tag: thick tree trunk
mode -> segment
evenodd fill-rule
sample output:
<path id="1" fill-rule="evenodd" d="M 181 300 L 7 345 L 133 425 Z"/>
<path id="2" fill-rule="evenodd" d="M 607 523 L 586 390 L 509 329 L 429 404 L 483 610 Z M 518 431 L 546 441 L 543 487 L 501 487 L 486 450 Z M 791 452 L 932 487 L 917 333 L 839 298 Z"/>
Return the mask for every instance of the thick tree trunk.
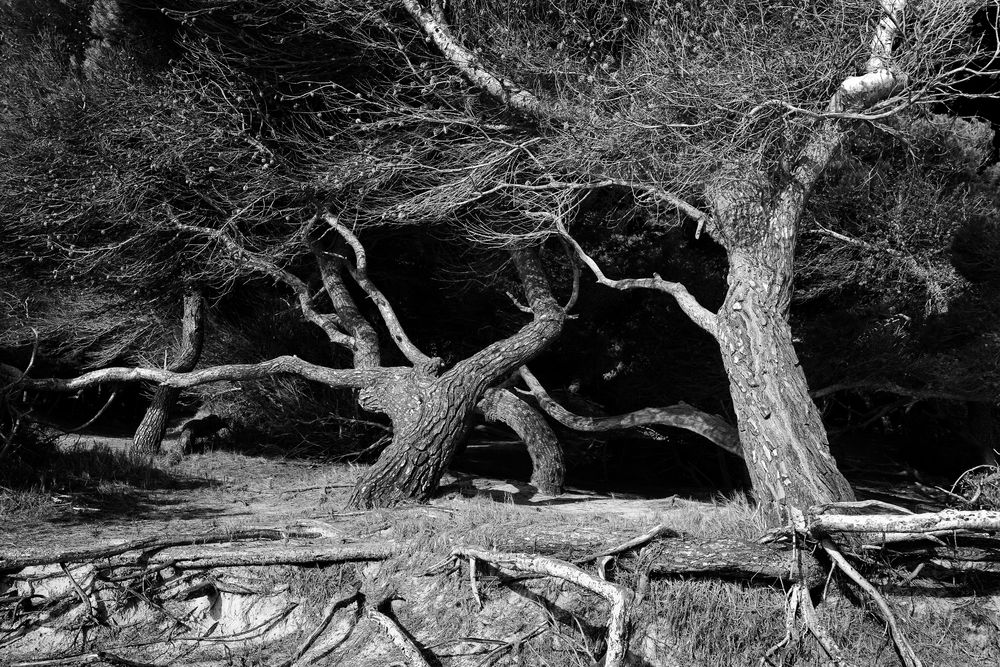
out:
<path id="1" fill-rule="evenodd" d="M 787 289 L 780 271 L 769 270 L 740 252 L 733 252 L 730 258 L 729 291 L 717 318 L 717 335 L 728 377 L 746 463 L 757 497 L 763 501 L 770 500 L 778 505 L 805 508 L 816 504 L 854 499 L 853 492 L 830 453 L 826 432 L 819 413 L 808 392 L 807 382 L 794 350 L 791 330 L 787 317 Z"/>
<path id="2" fill-rule="evenodd" d="M 487 389 L 546 348 L 561 332 L 564 312 L 553 297 L 536 250 L 512 250 L 512 258 L 519 273 L 526 297 L 534 315 L 532 321 L 510 337 L 491 344 L 438 377 L 415 368 L 407 376 L 363 390 L 359 397 L 362 407 L 386 414 L 393 423 L 393 441 L 358 482 L 349 501 L 350 507 L 363 508 L 390 506 L 409 500 L 420 501 L 428 500 L 436 490 L 441 476 L 459 444 L 467 435 L 475 408 Z"/>
<path id="3" fill-rule="evenodd" d="M 492 389 L 486 392 L 478 406 L 488 421 L 503 423 L 512 429 L 524 442 L 532 461 L 533 470 L 530 483 L 542 493 L 548 495 L 557 495 L 562 493 L 565 476 L 565 464 L 561 447 L 554 433 L 541 413 L 506 389 Z"/>
<path id="4" fill-rule="evenodd" d="M 180 393 L 180 389 L 161 385 L 156 390 L 150 406 L 135 433 L 130 451 L 139 454 L 155 454 L 159 452 L 169 416 Z M 180 350 L 177 357 L 168 369 L 173 372 L 189 372 L 195 367 L 200 356 L 204 335 L 203 330 L 204 306 L 201 294 L 197 292 L 187 292 L 184 298 L 184 310 L 182 320 L 182 334 Z"/>

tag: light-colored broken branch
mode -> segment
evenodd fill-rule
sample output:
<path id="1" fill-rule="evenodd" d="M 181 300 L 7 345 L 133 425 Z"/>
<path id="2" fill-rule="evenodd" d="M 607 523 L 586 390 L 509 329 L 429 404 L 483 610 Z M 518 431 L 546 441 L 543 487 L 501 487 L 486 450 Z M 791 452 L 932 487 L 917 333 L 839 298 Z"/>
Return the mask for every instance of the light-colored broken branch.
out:
<path id="1" fill-rule="evenodd" d="M 475 558 L 495 566 L 521 572 L 554 577 L 573 583 L 602 597 L 609 602 L 611 608 L 609 614 L 607 637 L 607 649 L 604 659 L 604 667 L 619 667 L 623 665 L 628 646 L 628 620 L 633 599 L 633 594 L 624 588 L 593 576 L 571 563 L 553 558 L 526 554 L 495 552 L 463 547 L 452 552 L 454 558 Z"/>

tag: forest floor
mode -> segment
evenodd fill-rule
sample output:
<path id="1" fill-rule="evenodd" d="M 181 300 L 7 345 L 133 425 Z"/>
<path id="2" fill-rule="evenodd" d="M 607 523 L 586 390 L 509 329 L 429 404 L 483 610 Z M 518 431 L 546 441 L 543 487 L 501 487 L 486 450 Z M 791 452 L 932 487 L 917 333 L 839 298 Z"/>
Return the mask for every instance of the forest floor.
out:
<path id="1" fill-rule="evenodd" d="M 554 498 L 535 495 L 519 482 L 450 474 L 432 503 L 363 512 L 341 511 L 361 467 L 255 456 L 223 451 L 190 455 L 177 465 L 136 463 L 121 454 L 125 440 L 84 438 L 62 443 L 52 478 L 41 488 L 0 490 L 0 665 L 86 664 L 358 665 L 419 664 L 406 653 L 408 640 L 431 666 L 593 665 L 600 654 L 609 607 L 602 599 L 566 582 L 535 576 L 510 578 L 479 563 L 478 578 L 448 558 L 453 549 L 475 547 L 491 551 L 536 553 L 573 561 L 636 537 L 659 525 L 672 528 L 670 548 L 719 540 L 754 542 L 766 530 L 760 516 L 740 500 L 706 502 L 681 498 L 617 498 L 576 490 Z M 652 578 L 634 614 L 631 665 L 756 665 L 786 633 L 786 593 L 770 581 L 730 581 L 693 575 Z M 947 588 L 901 572 L 886 581 L 894 609 L 925 665 L 1000 665 L 1000 599 L 993 581 L 973 590 Z M 821 621 L 856 665 L 896 665 L 900 662 L 881 622 L 833 579 L 817 609 Z M 803 637 L 771 656 L 772 665 L 823 665 L 830 661 L 815 642 Z M 634 590 L 643 586 L 643 551 L 608 562 L 608 578 Z M 126 542 L 184 537 L 203 536 L 193 543 L 144 549 L 139 557 L 97 551 Z M 42 561 L 57 559 L 13 569 L 10 563 Z M 387 632 L 385 619 L 407 639 Z M 341 552 L 369 555 L 341 559 Z"/>

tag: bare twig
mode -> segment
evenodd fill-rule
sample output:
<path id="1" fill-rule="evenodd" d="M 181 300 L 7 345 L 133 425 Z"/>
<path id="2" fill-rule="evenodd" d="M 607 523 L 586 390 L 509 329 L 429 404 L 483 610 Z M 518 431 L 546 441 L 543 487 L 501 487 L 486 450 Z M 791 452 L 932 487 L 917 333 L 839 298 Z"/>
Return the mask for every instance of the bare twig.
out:
<path id="1" fill-rule="evenodd" d="M 82 603 L 86 609 L 86 615 L 90 618 L 95 618 L 92 604 L 89 597 L 66 566 L 64 562 L 60 562 L 59 565 L 75 590 Z"/>

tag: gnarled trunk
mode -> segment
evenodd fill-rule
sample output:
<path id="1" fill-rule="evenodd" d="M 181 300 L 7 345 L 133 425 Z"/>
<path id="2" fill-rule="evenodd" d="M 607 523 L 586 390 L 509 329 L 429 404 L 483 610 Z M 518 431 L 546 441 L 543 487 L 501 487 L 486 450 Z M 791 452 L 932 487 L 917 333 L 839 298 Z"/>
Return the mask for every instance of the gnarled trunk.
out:
<path id="1" fill-rule="evenodd" d="M 130 451 L 139 454 L 155 454 L 159 452 L 170 414 L 180 393 L 178 388 L 161 385 L 156 389 L 151 403 L 134 435 Z M 204 309 L 203 299 L 198 291 L 189 291 L 184 296 L 184 310 L 182 318 L 182 334 L 179 354 L 167 370 L 174 372 L 189 372 L 195 367 L 200 356 L 204 335 L 203 331 Z"/>
<path id="2" fill-rule="evenodd" d="M 717 316 L 717 336 L 728 377 L 745 460 L 758 499 L 772 501 L 781 506 L 809 507 L 816 504 L 854 499 L 853 490 L 838 469 L 829 449 L 826 431 L 817 408 L 809 395 L 806 379 L 794 349 L 791 330 L 787 317 L 786 276 L 737 251 L 730 254 L 729 293 Z"/>
<path id="3" fill-rule="evenodd" d="M 561 447 L 554 433 L 541 413 L 506 389 L 492 389 L 487 391 L 478 406 L 488 421 L 503 423 L 512 429 L 524 442 L 532 461 L 532 474 L 530 483 L 542 493 L 548 495 L 557 495 L 562 493 L 565 476 L 565 464 Z"/>
<path id="4" fill-rule="evenodd" d="M 436 490 L 441 476 L 459 444 L 467 434 L 476 405 L 490 387 L 545 349 L 561 332 L 564 316 L 563 310 L 553 297 L 536 250 L 518 250 L 511 253 L 534 317 L 531 322 L 510 337 L 496 342 L 457 364 L 438 378 L 415 367 L 405 378 L 381 383 L 362 392 L 360 400 L 363 407 L 388 415 L 393 425 L 393 441 L 358 482 L 349 501 L 350 507 L 363 508 L 394 505 L 407 500 L 426 501 Z"/>

